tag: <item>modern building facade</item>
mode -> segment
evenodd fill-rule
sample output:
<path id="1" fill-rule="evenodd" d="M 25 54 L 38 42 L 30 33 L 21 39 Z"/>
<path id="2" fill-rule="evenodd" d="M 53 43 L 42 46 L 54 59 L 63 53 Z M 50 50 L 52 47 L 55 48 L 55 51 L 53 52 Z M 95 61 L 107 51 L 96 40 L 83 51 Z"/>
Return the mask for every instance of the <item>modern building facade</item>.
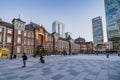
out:
<path id="1" fill-rule="evenodd" d="M 58 33 L 59 37 L 65 38 L 65 27 L 64 23 L 58 21 L 54 21 L 52 24 L 52 32 L 54 32 Z"/>
<path id="2" fill-rule="evenodd" d="M 117 24 L 120 30 L 120 18 L 117 22 Z"/>
<path id="3" fill-rule="evenodd" d="M 113 49 L 113 43 L 111 42 L 99 42 L 101 43 L 97 43 L 95 46 L 94 44 L 94 51 L 97 51 L 97 53 L 104 53 L 109 50 L 109 51 L 113 52 L 111 51 L 115 51 Z"/>
<path id="4" fill-rule="evenodd" d="M 99 15 L 99 17 L 93 18 L 92 20 L 93 34 L 93 38 L 94 44 L 101 42 L 104 42 L 103 33 L 103 27 L 102 23 L 102 19 Z"/>
<path id="5" fill-rule="evenodd" d="M 118 23 L 120 21 L 118 21 L 120 18 L 120 0 L 104 0 L 105 6 L 106 21 L 107 29 L 107 35 L 108 41 L 113 41 L 120 40 L 120 27 Z"/>

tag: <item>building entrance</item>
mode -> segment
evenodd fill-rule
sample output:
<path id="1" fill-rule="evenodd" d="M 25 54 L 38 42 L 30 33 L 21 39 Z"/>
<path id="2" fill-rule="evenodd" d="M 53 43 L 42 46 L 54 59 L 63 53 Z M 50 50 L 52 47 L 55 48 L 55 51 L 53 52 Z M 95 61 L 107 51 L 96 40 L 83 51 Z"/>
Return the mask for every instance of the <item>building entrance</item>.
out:
<path id="1" fill-rule="evenodd" d="M 39 35 L 38 38 L 39 45 L 43 45 L 43 35 Z"/>

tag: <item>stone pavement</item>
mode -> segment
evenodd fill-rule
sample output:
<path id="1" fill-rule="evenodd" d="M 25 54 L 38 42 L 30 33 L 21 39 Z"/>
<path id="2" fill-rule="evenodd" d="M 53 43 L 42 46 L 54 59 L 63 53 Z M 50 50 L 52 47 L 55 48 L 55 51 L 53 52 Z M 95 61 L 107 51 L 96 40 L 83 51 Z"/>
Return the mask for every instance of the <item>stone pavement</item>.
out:
<path id="1" fill-rule="evenodd" d="M 110 55 L 110 56 L 109 60 L 105 55 L 97 55 L 99 56 L 93 55 L 84 55 L 66 56 L 61 56 L 57 55 L 59 56 L 46 56 L 45 59 L 46 63 L 44 64 L 39 63 L 39 59 L 38 57 L 36 58 L 29 57 L 27 61 L 27 66 L 24 68 L 20 67 L 24 64 L 22 64 L 22 60 L 23 59 L 19 58 L 15 60 L 4 59 L 0 59 L 0 80 L 120 80 L 120 57 L 119 57 L 116 55 Z"/>

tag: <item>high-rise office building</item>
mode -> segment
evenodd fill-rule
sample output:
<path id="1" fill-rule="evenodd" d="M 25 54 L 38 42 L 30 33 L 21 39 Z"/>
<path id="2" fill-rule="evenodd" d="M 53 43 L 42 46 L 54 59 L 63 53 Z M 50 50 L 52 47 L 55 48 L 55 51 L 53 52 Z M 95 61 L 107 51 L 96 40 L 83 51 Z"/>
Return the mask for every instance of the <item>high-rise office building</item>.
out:
<path id="1" fill-rule="evenodd" d="M 120 0 L 104 0 L 105 6 L 106 21 L 107 29 L 107 35 L 108 41 L 113 41 L 120 40 L 120 27 L 118 21 L 119 23 L 120 17 Z"/>
<path id="2" fill-rule="evenodd" d="M 58 21 L 54 21 L 52 24 L 52 32 L 54 32 L 58 33 L 59 37 L 61 37 L 65 38 L 65 28 L 64 30 L 65 26 L 64 23 Z"/>
<path id="3" fill-rule="evenodd" d="M 103 29 L 102 22 L 102 18 L 100 16 L 92 19 L 93 33 L 93 40 L 95 44 L 100 42 L 104 42 L 103 35 Z"/>

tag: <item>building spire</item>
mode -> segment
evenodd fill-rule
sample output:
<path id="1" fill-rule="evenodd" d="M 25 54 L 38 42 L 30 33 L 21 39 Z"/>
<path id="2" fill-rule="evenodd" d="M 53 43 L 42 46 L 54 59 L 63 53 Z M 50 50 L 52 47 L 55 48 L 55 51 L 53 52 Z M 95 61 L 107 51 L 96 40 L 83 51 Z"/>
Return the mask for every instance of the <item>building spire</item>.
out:
<path id="1" fill-rule="evenodd" d="M 30 19 L 30 22 L 32 22 L 32 19 Z"/>
<path id="2" fill-rule="evenodd" d="M 18 16 L 19 20 L 20 18 L 20 13 Z"/>
<path id="3" fill-rule="evenodd" d="M 79 33 L 79 37 L 80 39 L 80 35 Z"/>

